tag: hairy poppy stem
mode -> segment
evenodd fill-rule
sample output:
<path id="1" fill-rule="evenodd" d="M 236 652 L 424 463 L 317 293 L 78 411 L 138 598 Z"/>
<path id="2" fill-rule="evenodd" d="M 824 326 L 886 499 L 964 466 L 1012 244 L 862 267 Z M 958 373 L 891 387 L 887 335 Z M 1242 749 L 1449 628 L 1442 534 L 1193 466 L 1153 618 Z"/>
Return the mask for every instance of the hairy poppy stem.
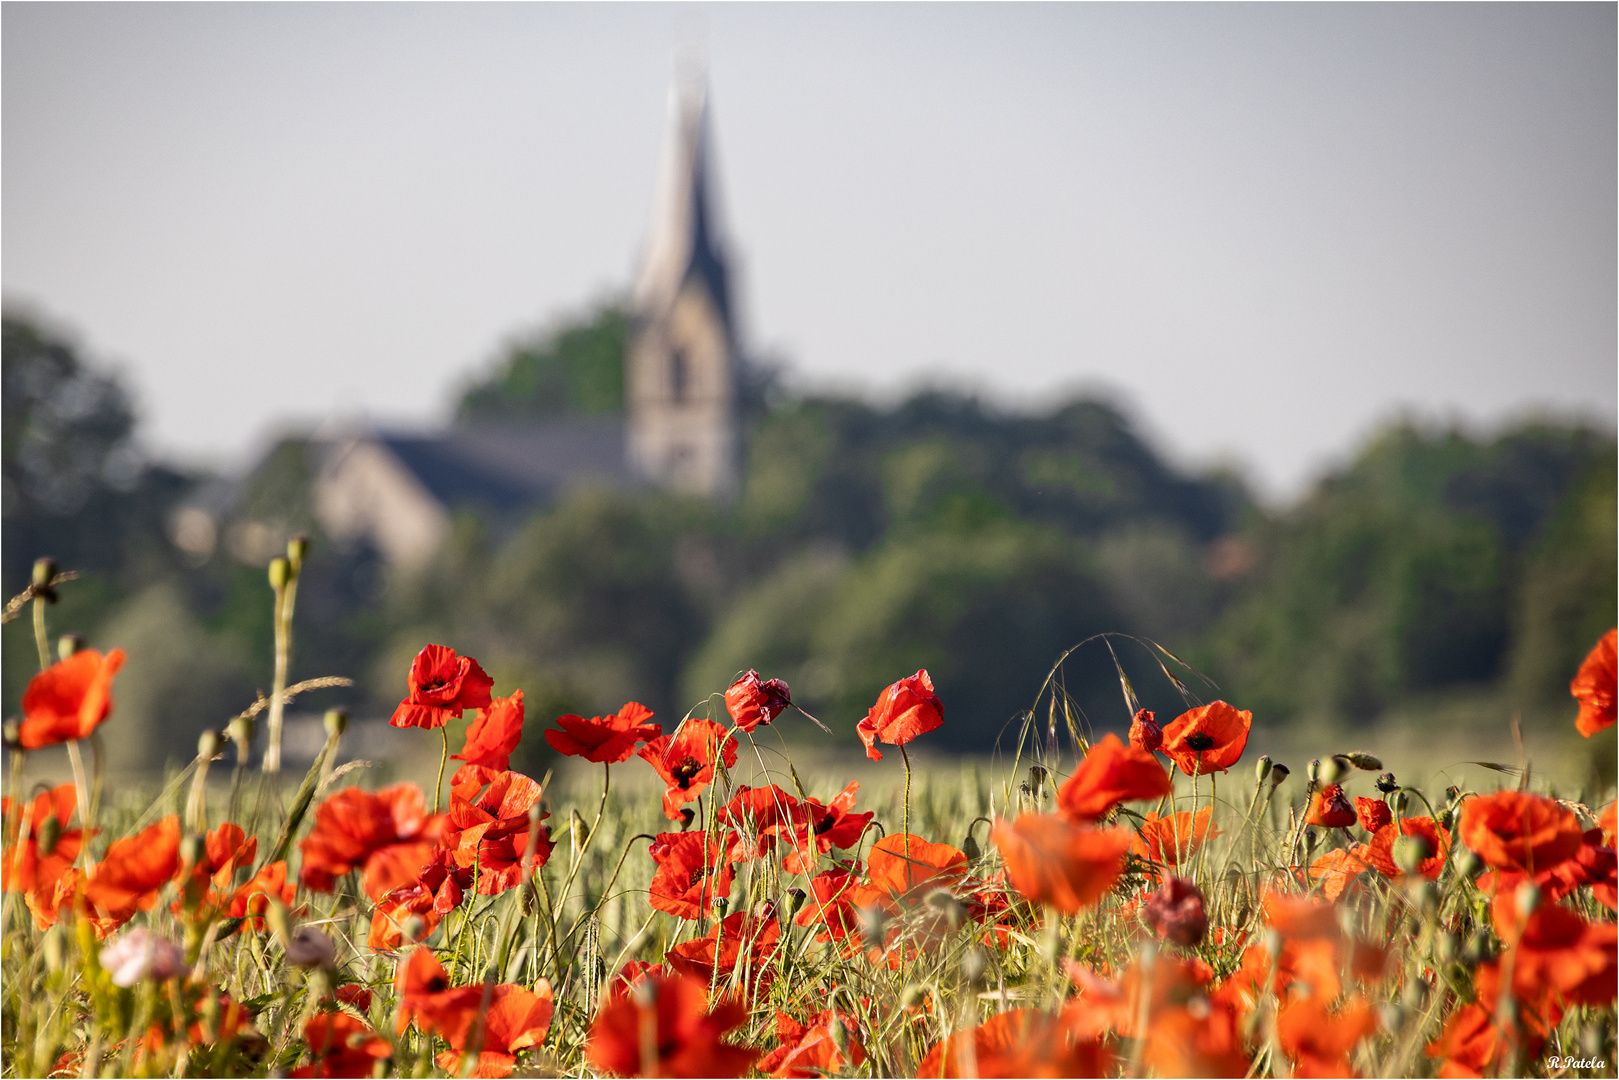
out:
<path id="1" fill-rule="evenodd" d="M 66 742 L 68 756 L 74 780 L 81 829 L 85 830 L 85 843 L 81 844 L 80 855 L 84 860 L 87 868 L 94 865 L 89 856 L 90 815 L 89 794 L 83 762 L 78 739 L 73 739 Z"/>
<path id="2" fill-rule="evenodd" d="M 911 790 L 912 770 L 905 745 L 900 743 L 900 749 L 905 770 L 905 779 L 902 814 L 902 831 L 909 837 L 909 805 Z M 908 839 L 905 845 L 905 856 L 909 857 Z"/>
<path id="3" fill-rule="evenodd" d="M 447 726 L 440 727 L 442 742 L 441 759 L 439 765 L 435 788 L 434 807 L 435 815 L 440 811 L 442 794 L 442 784 L 448 758 L 448 737 Z"/>

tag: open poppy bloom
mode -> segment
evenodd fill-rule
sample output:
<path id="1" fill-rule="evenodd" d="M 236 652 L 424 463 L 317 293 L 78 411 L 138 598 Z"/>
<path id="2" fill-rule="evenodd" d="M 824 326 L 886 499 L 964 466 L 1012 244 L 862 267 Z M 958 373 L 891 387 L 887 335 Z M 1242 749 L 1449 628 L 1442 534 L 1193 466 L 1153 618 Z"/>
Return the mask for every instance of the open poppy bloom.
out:
<path id="1" fill-rule="evenodd" d="M 290 1076 L 296 1078 L 329 1078 L 370 1076 L 377 1062 L 392 1057 L 392 1048 L 388 1041 L 380 1037 L 364 1022 L 340 1011 L 317 1013 L 306 1022 L 304 1029 L 304 1044 L 312 1058 L 310 1062 L 291 1071 Z"/>
<path id="2" fill-rule="evenodd" d="M 879 761 L 883 755 L 875 746 L 878 741 L 903 746 L 919 735 L 937 729 L 942 723 L 942 704 L 936 695 L 928 672 L 922 668 L 913 675 L 892 684 L 883 691 L 864 719 L 857 726 L 857 733 L 866 747 L 867 758 Z"/>
<path id="3" fill-rule="evenodd" d="M 724 1000 L 708 1010 L 708 984 L 687 976 L 645 978 L 631 993 L 606 999 L 591 1026 L 587 1047 L 588 1058 L 594 1068 L 624 1076 L 691 1077 L 742 1077 L 752 1068 L 759 1052 L 723 1041 L 727 1032 L 748 1020 L 747 1007 L 738 1001 Z"/>
<path id="4" fill-rule="evenodd" d="M 252 864 L 257 851 L 257 837 L 248 838 L 238 824 L 226 822 L 206 835 L 202 857 L 191 867 L 182 866 L 177 880 L 182 895 L 171 908 L 177 915 L 184 909 L 195 909 L 206 900 L 211 908 L 227 904 L 236 871 Z"/>
<path id="5" fill-rule="evenodd" d="M 1579 711 L 1576 720 L 1576 729 L 1587 738 L 1616 723 L 1616 681 L 1619 677 L 1619 663 L 1616 659 L 1616 644 L 1619 640 L 1619 630 L 1610 630 L 1599 641 L 1584 661 L 1570 685 L 1570 692 L 1579 702 Z"/>
<path id="6" fill-rule="evenodd" d="M 1603 843 L 1604 836 L 1600 829 L 1591 829 L 1584 834 L 1586 842 L 1573 857 L 1532 875 L 1519 871 L 1493 870 L 1479 877 L 1477 884 L 1481 891 L 1494 895 L 1510 895 L 1522 884 L 1532 881 L 1541 891 L 1543 901 L 1554 902 L 1573 893 L 1583 886 L 1591 886 L 1595 898 L 1609 908 L 1614 908 L 1619 888 L 1619 867 L 1614 848 Z"/>
<path id="7" fill-rule="evenodd" d="M 288 879 L 288 869 L 285 860 L 279 860 L 262 867 L 253 878 L 236 889 L 229 897 L 226 911 L 230 917 L 244 919 L 248 927 L 258 932 L 265 929 L 265 915 L 272 899 L 276 899 L 285 907 L 292 907 L 296 894 L 296 884 Z"/>
<path id="8" fill-rule="evenodd" d="M 1111 732 L 1092 747 L 1073 774 L 1058 790 L 1057 801 L 1060 812 L 1078 821 L 1098 820 L 1120 803 L 1160 798 L 1173 790 L 1172 778 L 1152 752 L 1133 746 L 1126 746 Z"/>
<path id="9" fill-rule="evenodd" d="M 1368 844 L 1358 844 L 1348 849 L 1333 849 L 1326 852 L 1310 864 L 1308 873 L 1310 882 L 1321 882 L 1321 893 L 1328 901 L 1336 901 L 1345 893 L 1358 877 L 1370 868 Z"/>
<path id="10" fill-rule="evenodd" d="M 970 1030 L 957 1032 L 933 1046 L 917 1068 L 917 1077 L 963 1077 L 1008 1078 L 1054 1076 L 1102 1076 L 1111 1073 L 1115 1056 L 1097 1039 L 1075 1039 L 1060 1018 L 1034 1008 L 1019 1008 L 996 1014 Z"/>
<path id="11" fill-rule="evenodd" d="M 1497 869 L 1534 873 L 1545 870 L 1575 855 L 1584 842 L 1583 832 L 1573 812 L 1547 797 L 1517 791 L 1502 791 L 1467 799 L 1461 807 L 1460 837 L 1485 863 Z"/>
<path id="12" fill-rule="evenodd" d="M 728 712 L 739 730 L 751 732 L 762 724 L 768 725 L 791 704 L 790 690 L 783 680 L 774 678 L 763 682 L 756 671 L 750 670 L 727 689 L 724 698 Z"/>
<path id="13" fill-rule="evenodd" d="M 1239 710 L 1223 701 L 1217 701 L 1188 711 L 1164 727 L 1162 751 L 1187 775 L 1205 775 L 1215 771 L 1224 772 L 1239 759 L 1245 748 L 1252 722 L 1252 712 Z"/>
<path id="14" fill-rule="evenodd" d="M 873 886 L 887 890 L 896 899 L 934 889 L 954 887 L 965 875 L 968 864 L 965 854 L 951 845 L 930 843 L 917 836 L 902 833 L 888 835 L 874 845 L 868 857 L 868 878 Z"/>
<path id="15" fill-rule="evenodd" d="M 1150 753 L 1158 750 L 1163 744 L 1163 732 L 1152 711 L 1141 709 L 1134 715 L 1128 734 L 1129 743 L 1133 747 Z"/>
<path id="16" fill-rule="evenodd" d="M 716 924 L 707 934 L 672 947 L 665 953 L 665 961 L 674 971 L 700 979 L 712 986 L 717 979 L 722 983 L 741 967 L 740 978 L 743 984 L 761 991 L 769 987 L 773 974 L 768 968 L 780 947 L 781 928 L 771 909 L 757 916 L 746 912 L 733 913 Z"/>
<path id="17" fill-rule="evenodd" d="M 1069 820 L 1059 815 L 1023 814 L 1014 823 L 997 819 L 992 830 L 992 841 L 1001 850 L 1012 886 L 1032 902 L 1048 904 L 1065 914 L 1072 914 L 1093 904 L 1112 887 L 1122 870 L 1123 858 L 1135 839 L 1129 829 L 1098 829 Z"/>
<path id="18" fill-rule="evenodd" d="M 1497 988 L 1501 971 L 1511 970 L 1512 996 L 1544 1015 L 1572 1005 L 1606 1006 L 1614 1002 L 1619 983 L 1619 925 L 1609 922 L 1590 922 L 1563 905 L 1543 903 L 1525 918 L 1519 914 L 1514 894 L 1502 894 L 1493 901 L 1491 913 L 1495 928 L 1507 949 L 1498 960 L 1479 967 L 1479 981 L 1492 980 Z"/>
<path id="19" fill-rule="evenodd" d="M 790 823 L 784 823 L 779 830 L 791 847 L 783 861 L 783 868 L 790 873 L 811 874 L 819 856 L 827 854 L 834 848 L 850 848 L 857 844 L 874 816 L 874 812 L 853 813 L 859 782 L 852 782 L 827 805 L 811 798 L 800 803 L 801 813 Z"/>
<path id="20" fill-rule="evenodd" d="M 778 786 L 773 784 L 756 789 L 745 785 L 737 788 L 730 801 L 716 813 L 719 824 L 735 831 L 738 839 L 734 854 L 745 860 L 759 858 L 772 851 L 776 836 L 806 815 L 798 800 Z"/>
<path id="21" fill-rule="evenodd" d="M 631 993 L 637 985 L 648 979 L 665 977 L 670 974 L 663 964 L 650 964 L 644 961 L 633 960 L 626 963 L 608 985 L 606 992 L 608 997 L 624 997 Z"/>
<path id="22" fill-rule="evenodd" d="M 1379 1026 L 1376 1013 L 1369 1003 L 1357 996 L 1344 1003 L 1336 1013 L 1329 1012 L 1326 1001 L 1318 996 L 1291 999 L 1283 1006 L 1276 1018 L 1277 1036 L 1282 1049 L 1293 1064 L 1292 1076 L 1301 1077 L 1340 1077 L 1353 1075 L 1349 1055 L 1362 1040 L 1374 1034 Z"/>
<path id="23" fill-rule="evenodd" d="M 75 862 L 82 846 L 83 830 L 66 828 L 77 805 L 76 787 L 70 782 L 35 797 L 29 809 L 27 829 L 20 842 L 5 848 L 0 864 L 5 891 L 27 893 L 52 889 L 57 881 Z M 0 800 L 6 840 L 17 837 L 21 824 L 17 817 L 18 808 L 11 798 Z"/>
<path id="24" fill-rule="evenodd" d="M 471 870 L 448 865 L 441 861 L 432 863 L 422 869 L 416 882 L 392 891 L 379 901 L 374 911 L 367 944 L 373 950 L 396 950 L 404 943 L 404 926 L 413 916 L 422 919 L 421 939 L 425 940 L 439 924 L 443 917 L 460 906 L 465 890 L 471 888 L 473 875 Z M 440 848 L 439 857 L 446 857 L 446 853 Z"/>
<path id="25" fill-rule="evenodd" d="M 419 945 L 399 969 L 394 983 L 399 996 L 398 1031 L 403 1033 L 412 1021 L 424 1032 L 441 1034 L 448 1040 L 475 1022 L 483 1002 L 484 988 L 482 984 L 458 987 L 451 986 L 444 968 L 431 949 Z"/>
<path id="26" fill-rule="evenodd" d="M 556 722 L 562 730 L 547 730 L 545 734 L 548 742 L 557 752 L 597 763 L 622 763 L 635 753 L 638 743 L 658 739 L 661 734 L 661 725 L 646 723 L 655 713 L 636 702 L 628 702 L 614 715 L 587 719 L 571 714 L 560 716 Z"/>
<path id="27" fill-rule="evenodd" d="M 785 1078 L 809 1078 L 829 1075 L 863 1064 L 866 1056 L 863 1048 L 854 1035 L 857 1025 L 853 1016 L 826 1009 L 802 1024 L 783 1011 L 777 1010 L 777 1031 L 778 1047 L 757 1061 L 755 1068 L 767 1076 Z M 846 1036 L 847 1058 L 839 1049 L 830 1029 L 834 1021 L 842 1025 Z"/>
<path id="28" fill-rule="evenodd" d="M 1173 867 L 1188 859 L 1209 839 L 1220 834 L 1220 830 L 1210 826 L 1211 808 L 1205 807 L 1194 813 L 1190 811 L 1178 811 L 1161 817 L 1155 812 L 1146 813 L 1132 848 L 1141 858 L 1164 866 Z"/>
<path id="29" fill-rule="evenodd" d="M 871 908 L 891 914 L 899 910 L 888 890 L 868 885 L 862 881 L 861 864 L 856 861 L 839 865 L 814 876 L 808 883 L 807 900 L 794 921 L 801 926 L 821 925 L 826 928 L 817 935 L 817 940 L 845 940 L 852 935 L 858 937 L 861 930 L 861 910 Z"/>
<path id="30" fill-rule="evenodd" d="M 523 691 L 518 689 L 510 697 L 493 699 L 488 707 L 481 709 L 467 729 L 464 747 L 461 752 L 451 756 L 456 760 L 497 771 L 509 769 L 510 756 L 520 741 L 524 719 Z"/>
<path id="31" fill-rule="evenodd" d="M 409 694 L 398 706 L 390 720 L 392 726 L 403 728 L 439 728 L 469 709 L 481 709 L 490 706 L 493 681 L 473 658 L 458 656 L 454 650 L 441 645 L 429 644 L 423 648 L 412 663 L 408 679 Z"/>
<path id="32" fill-rule="evenodd" d="M 462 1071 L 463 1059 L 476 1051 L 477 1057 L 471 1076 L 485 1078 L 508 1077 L 517 1065 L 516 1052 L 541 1044 L 548 1032 L 554 1009 L 553 994 L 548 980 L 540 978 L 533 991 L 520 985 L 507 983 L 494 986 L 489 994 L 487 1008 L 482 1007 L 481 996 L 479 1014 L 469 1023 L 444 1035 L 453 1049 L 440 1053 L 435 1059 L 442 1070 L 452 1075 L 468 1075 Z"/>
<path id="33" fill-rule="evenodd" d="M 128 921 L 139 910 L 148 910 L 155 904 L 159 891 L 175 876 L 181 865 L 179 851 L 180 832 L 178 815 L 171 815 L 135 835 L 115 841 L 92 872 L 84 891 L 86 901 L 115 926 Z"/>
<path id="34" fill-rule="evenodd" d="M 1355 797 L 1353 801 L 1357 818 L 1362 828 L 1374 835 L 1384 826 L 1391 822 L 1393 817 L 1392 810 L 1388 803 L 1380 799 L 1361 797 Z"/>
<path id="35" fill-rule="evenodd" d="M 112 708 L 111 683 L 126 658 L 122 649 L 115 649 L 105 656 L 93 649 L 84 649 L 49 667 L 30 680 L 22 698 L 23 718 L 18 737 L 21 749 L 28 750 L 87 737 L 109 714 Z"/>
<path id="36" fill-rule="evenodd" d="M 1511 1057 L 1514 1045 L 1528 1058 L 1538 1057 L 1544 1045 L 1548 1028 L 1555 1025 L 1527 1010 L 1519 1010 L 1515 1023 L 1510 1016 L 1504 1025 L 1492 1009 L 1473 1003 L 1463 1005 L 1450 1016 L 1439 1037 L 1425 1047 L 1425 1056 L 1444 1060 L 1439 1075 L 1447 1077 L 1481 1077 Z"/>
<path id="37" fill-rule="evenodd" d="M 716 761 L 722 761 L 727 769 L 735 765 L 738 753 L 736 740 L 721 724 L 705 719 L 688 719 L 675 734 L 658 737 L 647 744 L 637 753 L 651 764 L 668 785 L 663 801 L 665 815 L 671 820 L 679 820 L 681 806 L 698 798 L 714 778 Z"/>
<path id="38" fill-rule="evenodd" d="M 491 897 L 517 885 L 523 873 L 522 863 L 529 843 L 529 809 L 540 799 L 544 791 L 537 782 L 519 773 L 507 771 L 498 773 L 485 789 L 475 778 L 452 789 L 449 828 L 442 841 L 456 867 L 470 871 L 476 869 L 477 893 Z M 544 866 L 553 848 L 546 826 L 540 825 L 537 832 L 530 868 Z"/>
<path id="39" fill-rule="evenodd" d="M 1450 843 L 1449 834 L 1428 817 L 1401 818 L 1385 826 L 1373 836 L 1366 850 L 1366 862 L 1387 876 L 1394 877 L 1404 873 L 1396 861 L 1394 846 L 1402 836 L 1416 837 L 1425 853 L 1417 865 L 1416 872 L 1430 879 L 1437 878 L 1447 860 Z"/>
<path id="40" fill-rule="evenodd" d="M 1337 784 L 1326 784 L 1313 795 L 1305 819 L 1307 824 L 1327 828 L 1349 828 L 1359 821 L 1356 810 L 1346 797 L 1341 786 Z"/>
<path id="41" fill-rule="evenodd" d="M 658 866 L 649 887 L 649 900 L 653 907 L 681 918 L 696 919 L 712 909 L 715 899 L 728 896 L 731 888 L 734 864 L 727 844 L 723 844 L 706 832 L 660 834 L 648 849 Z"/>
<path id="42" fill-rule="evenodd" d="M 336 878 L 360 868 L 363 872 L 365 890 L 374 902 L 416 880 L 421 868 L 432 861 L 434 848 L 448 821 L 443 815 L 428 815 L 422 791 L 413 784 L 402 784 L 369 793 L 357 788 L 344 789 L 318 806 L 313 830 L 299 845 L 303 855 L 301 878 L 304 885 L 319 892 L 332 892 Z"/>

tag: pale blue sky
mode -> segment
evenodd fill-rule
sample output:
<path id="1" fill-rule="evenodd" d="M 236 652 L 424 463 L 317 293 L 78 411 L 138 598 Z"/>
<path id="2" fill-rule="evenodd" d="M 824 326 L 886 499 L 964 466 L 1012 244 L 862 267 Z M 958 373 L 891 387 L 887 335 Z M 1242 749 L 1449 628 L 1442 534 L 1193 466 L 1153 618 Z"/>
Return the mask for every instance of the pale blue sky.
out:
<path id="1" fill-rule="evenodd" d="M 442 418 L 451 388 L 510 335 L 628 284 L 647 224 L 675 51 L 700 39 L 708 56 L 722 192 L 740 269 L 748 343 L 789 360 L 797 383 L 892 394 L 926 379 L 962 381 L 1010 402 L 1040 404 L 1073 385 L 1106 387 L 1182 462 L 1239 461 L 1273 494 L 1291 493 L 1398 407 L 1490 425 L 1535 408 L 1582 412 L 1612 426 L 1616 401 L 1615 10 L 1614 5 L 496 5 L 4 4 L 3 18 L 3 289 L 8 302 L 34 305 L 73 329 L 92 354 L 121 363 L 139 388 L 150 442 L 165 451 L 231 462 L 279 422 L 359 409 L 387 421 Z"/>

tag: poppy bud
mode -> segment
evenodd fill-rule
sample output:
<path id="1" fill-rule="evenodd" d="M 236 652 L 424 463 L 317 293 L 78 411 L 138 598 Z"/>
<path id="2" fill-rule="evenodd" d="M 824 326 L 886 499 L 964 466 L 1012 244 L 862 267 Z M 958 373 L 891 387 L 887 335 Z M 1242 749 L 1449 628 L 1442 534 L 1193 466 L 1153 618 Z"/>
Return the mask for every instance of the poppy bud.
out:
<path id="1" fill-rule="evenodd" d="M 1429 987 L 1422 979 L 1413 979 L 1407 983 L 1401 994 L 1400 1004 L 1405 1008 L 1412 1011 L 1420 1011 L 1424 1006 L 1427 1000 Z"/>
<path id="2" fill-rule="evenodd" d="M 576 857 L 582 850 L 588 834 L 588 825 L 575 807 L 571 812 L 570 821 L 570 837 Z"/>
<path id="3" fill-rule="evenodd" d="M 55 850 L 62 831 L 60 821 L 54 813 L 48 813 L 39 824 L 36 833 L 36 844 L 39 856 L 50 856 Z"/>
<path id="4" fill-rule="evenodd" d="M 1400 1004 L 1390 1001 L 1380 1007 L 1379 1016 L 1383 1028 L 1391 1035 L 1397 1035 L 1404 1026 L 1406 1018 L 1405 1010 Z"/>
<path id="5" fill-rule="evenodd" d="M 904 987 L 900 996 L 900 1004 L 902 1008 L 907 1009 L 916 1007 L 926 998 L 926 988 L 911 982 Z"/>
<path id="6" fill-rule="evenodd" d="M 1154 713 L 1142 708 L 1135 715 L 1129 730 L 1129 741 L 1132 746 L 1151 753 L 1159 750 L 1163 742 L 1162 729 L 1156 722 Z"/>
<path id="7" fill-rule="evenodd" d="M 1582 1053 L 1588 1057 L 1600 1057 L 1610 1043 L 1609 1037 L 1601 1024 L 1597 1023 L 1588 1023 L 1581 1030 L 1579 1037 L 1579 1043 Z"/>
<path id="8" fill-rule="evenodd" d="M 299 572 L 308 552 L 309 541 L 306 535 L 298 534 L 289 539 L 287 546 L 287 557 L 293 573 Z"/>
<path id="9" fill-rule="evenodd" d="M 59 660 L 66 660 L 70 658 L 84 646 L 85 640 L 81 635 L 74 633 L 69 633 L 61 636 L 58 641 L 57 652 Z"/>
<path id="10" fill-rule="evenodd" d="M 1451 830 L 1454 818 L 1454 808 L 1448 808 L 1443 810 L 1437 815 L 1436 822 L 1439 827 L 1447 831 Z"/>
<path id="11" fill-rule="evenodd" d="M 193 834 L 183 838 L 180 845 L 180 853 L 183 864 L 187 867 L 196 866 L 206 853 L 206 844 L 203 836 Z"/>
<path id="12" fill-rule="evenodd" d="M 531 917 L 538 909 L 538 898 L 537 889 L 531 880 L 525 883 L 519 894 L 519 905 L 521 914 L 525 917 Z"/>
<path id="13" fill-rule="evenodd" d="M 14 751 L 20 749 L 20 737 L 21 719 L 15 717 L 6 719 L 0 731 L 0 735 L 6 748 Z"/>
<path id="14" fill-rule="evenodd" d="M 1462 946 L 1461 940 L 1457 934 L 1450 932 L 1440 934 L 1437 944 L 1437 955 L 1442 962 L 1452 962 L 1459 956 Z"/>
<path id="15" fill-rule="evenodd" d="M 1143 918 L 1159 938 L 1173 942 L 1184 947 L 1191 947 L 1201 943 L 1207 931 L 1207 918 L 1202 895 L 1193 882 L 1176 876 L 1168 876 L 1160 889 L 1148 899 L 1142 911 Z"/>
<path id="16" fill-rule="evenodd" d="M 1483 868 L 1483 862 L 1473 851 L 1463 851 L 1456 859 L 1454 864 L 1457 874 L 1466 879 L 1470 879 L 1476 876 Z"/>
<path id="17" fill-rule="evenodd" d="M 1446 788 L 1445 794 L 1447 802 L 1454 804 L 1461 794 L 1461 790 L 1458 786 L 1452 785 Z"/>
<path id="18" fill-rule="evenodd" d="M 879 949 L 883 946 L 888 915 L 875 905 L 859 909 L 859 918 L 863 941 L 868 949 Z"/>
<path id="19" fill-rule="evenodd" d="M 46 934 L 43 942 L 45 958 L 49 969 L 54 972 L 62 969 L 66 960 L 64 938 L 61 932 Z"/>
<path id="20" fill-rule="evenodd" d="M 1331 784 L 1338 783 L 1351 769 L 1348 762 L 1343 756 L 1335 755 L 1322 762 L 1320 773 L 1320 780 L 1324 783 Z"/>
<path id="21" fill-rule="evenodd" d="M 801 909 L 807 898 L 805 890 L 798 888 L 792 888 L 786 893 L 787 899 L 785 907 L 786 919 L 790 920 Z"/>
<path id="22" fill-rule="evenodd" d="M 961 971 L 964 978 L 970 985 L 977 986 L 982 982 L 987 965 L 987 958 L 983 950 L 976 947 L 970 947 L 964 952 L 961 963 Z"/>
<path id="23" fill-rule="evenodd" d="M 220 752 L 221 742 L 219 733 L 211 728 L 202 732 L 198 740 L 198 758 L 205 762 L 211 761 Z"/>
<path id="24" fill-rule="evenodd" d="M 1271 774 L 1274 763 L 1268 755 L 1263 755 L 1257 760 L 1255 769 L 1256 781 L 1261 783 Z"/>
<path id="25" fill-rule="evenodd" d="M 1390 794 L 1399 789 L 1393 772 L 1383 772 L 1378 777 L 1376 781 L 1376 786 L 1379 791 L 1385 794 Z"/>
<path id="26" fill-rule="evenodd" d="M 323 727 L 329 737 L 340 736 L 345 731 L 348 720 L 347 711 L 337 708 L 327 709 L 323 717 Z"/>
<path id="27" fill-rule="evenodd" d="M 1319 779 L 1321 774 L 1322 764 L 1321 760 L 1319 758 L 1310 760 L 1307 766 L 1306 772 L 1308 781 L 1312 784 L 1316 783 Z"/>
<path id="28" fill-rule="evenodd" d="M 1468 940 L 1463 953 L 1464 960 L 1470 965 L 1474 966 L 1493 959 L 1494 955 L 1493 943 L 1488 933 L 1480 931 L 1473 934 Z"/>
<path id="29" fill-rule="evenodd" d="M 1517 888 L 1514 899 L 1516 908 L 1520 916 L 1526 919 L 1536 911 L 1540 905 L 1542 897 L 1541 891 L 1534 883 L 1526 881 Z"/>
<path id="30" fill-rule="evenodd" d="M 1409 804 L 1409 795 L 1405 790 L 1395 792 L 1391 801 L 1391 805 L 1397 815 L 1404 816 Z"/>
<path id="31" fill-rule="evenodd" d="M 239 716 L 232 720 L 227 728 L 228 735 L 236 745 L 239 760 L 245 760 L 254 732 L 254 723 L 251 717 Z"/>
<path id="32" fill-rule="evenodd" d="M 1431 913 L 1438 908 L 1440 895 L 1437 887 L 1433 881 L 1423 880 L 1414 891 L 1413 896 L 1417 906 L 1423 913 Z"/>
<path id="33" fill-rule="evenodd" d="M 272 588 L 278 591 L 285 589 L 292 577 L 292 569 L 288 560 L 283 557 L 276 557 L 269 562 L 268 579 Z"/>
<path id="34" fill-rule="evenodd" d="M 269 900 L 265 913 L 266 922 L 274 933 L 284 941 L 289 938 L 289 929 L 286 908 L 278 899 L 272 896 Z"/>
<path id="35" fill-rule="evenodd" d="M 1341 755 L 1346 762 L 1355 768 L 1364 771 L 1377 771 L 1383 768 L 1381 760 L 1372 754 L 1362 751 L 1356 751 Z"/>
<path id="36" fill-rule="evenodd" d="M 962 851 L 970 863 L 975 863 L 980 859 L 982 854 L 981 849 L 972 832 L 969 832 L 962 843 Z"/>
<path id="37" fill-rule="evenodd" d="M 427 933 L 425 921 L 418 915 L 410 915 L 401 925 L 401 932 L 404 941 L 413 944 L 422 940 Z"/>
<path id="38" fill-rule="evenodd" d="M 958 929 L 964 921 L 966 913 L 964 907 L 947 889 L 936 889 L 927 894 L 924 902 L 929 907 L 943 916 L 953 930 Z"/>
<path id="39" fill-rule="evenodd" d="M 35 560 L 32 570 L 32 584 L 39 588 L 48 587 L 57 575 L 59 569 L 52 559 L 46 557 Z"/>
<path id="40" fill-rule="evenodd" d="M 695 820 L 695 811 L 689 807 L 684 807 L 680 809 L 681 832 L 685 832 L 689 830 Z"/>
<path id="41" fill-rule="evenodd" d="M 827 1026 L 828 1035 L 841 1058 L 847 1061 L 849 1046 L 849 1033 L 841 1018 L 834 1014 Z"/>
<path id="42" fill-rule="evenodd" d="M 1391 853 L 1393 860 L 1402 873 L 1415 873 L 1423 862 L 1434 855 L 1433 847 L 1425 836 L 1413 834 L 1399 836 L 1392 844 Z"/>
<path id="43" fill-rule="evenodd" d="M 1276 763 L 1271 767 L 1270 774 L 1270 781 L 1273 789 L 1279 786 L 1289 777 L 1290 771 L 1288 767 L 1280 763 Z"/>
<path id="44" fill-rule="evenodd" d="M 335 965 L 335 947 L 329 936 L 314 927 L 305 926 L 300 928 L 286 944 L 285 955 L 286 961 L 297 967 L 327 969 Z"/>
<path id="45" fill-rule="evenodd" d="M 1314 828 L 1307 828 L 1304 833 L 1304 842 L 1307 853 L 1313 853 L 1319 841 L 1318 834 Z"/>

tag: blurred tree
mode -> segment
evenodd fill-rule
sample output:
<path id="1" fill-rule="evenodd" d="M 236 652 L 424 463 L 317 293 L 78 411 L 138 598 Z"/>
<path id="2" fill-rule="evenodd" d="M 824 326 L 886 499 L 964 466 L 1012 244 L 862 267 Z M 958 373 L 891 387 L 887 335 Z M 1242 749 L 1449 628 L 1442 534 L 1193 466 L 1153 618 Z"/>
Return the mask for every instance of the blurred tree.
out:
<path id="1" fill-rule="evenodd" d="M 569 414 L 592 415 L 620 411 L 624 408 L 624 356 L 631 318 L 625 303 L 615 300 L 600 305 L 580 316 L 565 319 L 551 329 L 512 342 L 495 362 L 490 370 L 463 391 L 455 412 L 459 422 L 530 420 Z"/>

